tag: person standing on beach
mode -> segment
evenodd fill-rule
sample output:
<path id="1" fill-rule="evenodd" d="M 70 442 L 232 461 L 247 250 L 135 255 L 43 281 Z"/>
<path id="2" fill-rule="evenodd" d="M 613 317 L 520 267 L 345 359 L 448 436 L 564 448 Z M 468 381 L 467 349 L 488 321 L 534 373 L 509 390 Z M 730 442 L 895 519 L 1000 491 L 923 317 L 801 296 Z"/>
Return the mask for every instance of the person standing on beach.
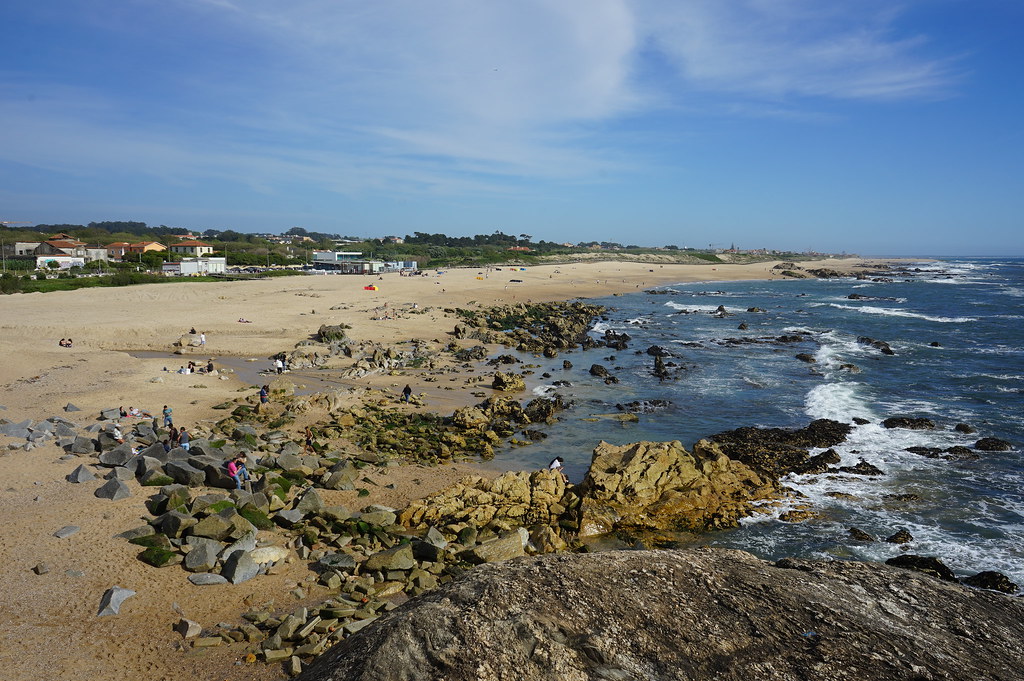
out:
<path id="1" fill-rule="evenodd" d="M 191 450 L 190 449 L 190 436 L 186 429 L 182 427 L 179 432 L 178 438 L 180 446 L 187 451 Z"/>
<path id="2" fill-rule="evenodd" d="M 168 439 L 172 447 L 177 447 L 179 444 L 179 431 L 172 425 L 169 430 Z"/>
<path id="3" fill-rule="evenodd" d="M 262 408 L 269 403 L 269 385 L 265 385 L 261 387 L 259 394 L 259 403 L 257 407 L 257 411 Z"/>
<path id="4" fill-rule="evenodd" d="M 407 384 L 402 392 L 404 402 L 409 403 L 412 392 L 411 385 Z"/>
<path id="5" fill-rule="evenodd" d="M 275 365 L 276 373 L 279 375 L 283 373 L 285 365 L 282 359 L 279 356 L 275 361 Z"/>
<path id="6" fill-rule="evenodd" d="M 199 336 L 200 342 L 200 347 L 205 346 L 206 342 L 206 335 L 204 330 L 203 332 L 201 332 Z"/>
<path id="7" fill-rule="evenodd" d="M 313 433 L 310 427 L 306 425 L 305 432 L 305 436 L 304 453 L 311 453 L 315 454 L 316 452 L 314 446 L 314 438 Z"/>

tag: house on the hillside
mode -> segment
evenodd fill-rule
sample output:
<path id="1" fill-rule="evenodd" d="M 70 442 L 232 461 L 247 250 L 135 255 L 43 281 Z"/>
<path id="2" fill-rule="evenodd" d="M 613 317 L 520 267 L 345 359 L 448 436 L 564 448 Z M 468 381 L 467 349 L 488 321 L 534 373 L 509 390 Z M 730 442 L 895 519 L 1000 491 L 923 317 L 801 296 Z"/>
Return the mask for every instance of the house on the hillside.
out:
<path id="1" fill-rule="evenodd" d="M 507 251 L 518 252 L 529 252 L 533 250 L 531 248 L 523 246 L 514 246 L 508 248 Z"/>
<path id="2" fill-rule="evenodd" d="M 144 241 L 135 243 L 129 245 L 128 249 L 128 253 L 135 254 L 140 254 L 148 252 L 162 252 L 167 250 L 165 246 L 157 242 L 149 241 Z"/>
<path id="3" fill-rule="evenodd" d="M 177 243 L 171 245 L 170 250 L 172 253 L 179 254 L 184 256 L 199 257 L 205 256 L 211 254 L 214 250 L 213 246 L 204 242 L 193 240 L 188 240 Z"/>
<path id="4" fill-rule="evenodd" d="M 114 242 L 106 246 L 107 254 L 109 259 L 121 260 L 128 251 L 130 244 L 127 242 Z"/>

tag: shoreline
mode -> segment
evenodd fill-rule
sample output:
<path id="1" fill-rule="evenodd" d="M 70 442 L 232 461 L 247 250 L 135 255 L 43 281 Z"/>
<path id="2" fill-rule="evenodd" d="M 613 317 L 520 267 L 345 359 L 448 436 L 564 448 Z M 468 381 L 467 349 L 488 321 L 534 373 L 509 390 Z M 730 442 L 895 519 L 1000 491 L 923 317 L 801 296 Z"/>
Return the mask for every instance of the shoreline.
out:
<path id="1" fill-rule="evenodd" d="M 20 361 L 0 365 L 0 383 L 7 391 L 0 417 L 15 422 L 66 414 L 60 409 L 69 402 L 82 409 L 82 424 L 89 423 L 102 408 L 137 406 L 157 414 L 164 403 L 173 405 L 176 424 L 192 424 L 223 416 L 212 407 L 253 390 L 237 376 L 182 375 L 163 370 L 166 358 L 133 358 L 130 352 L 165 351 L 190 327 L 207 332 L 207 346 L 180 358 L 235 357 L 269 367 L 269 357 L 314 334 L 321 324 L 347 323 L 354 342 L 392 344 L 415 340 L 443 346 L 458 319 L 443 308 L 590 298 L 638 291 L 646 287 L 680 282 L 770 279 L 770 264 L 664 266 L 616 263 L 530 267 L 527 272 L 498 270 L 481 279 L 474 268 L 428 277 L 383 276 L 378 292 L 362 290 L 369 277 L 321 276 L 311 278 L 72 291 L 16 299 L 0 297 L 2 349 Z M 0 503 L 8 528 L 0 539 L 0 556 L 10 568 L 10 585 L 0 611 L 13 624 L 0 642 L 0 659 L 22 679 L 100 676 L 107 678 L 173 678 L 184 672 L 227 679 L 279 679 L 280 669 L 266 664 L 236 666 L 232 648 L 177 651 L 180 639 L 168 629 L 178 618 L 173 603 L 203 624 L 236 620 L 246 605 L 276 599 L 282 608 L 300 603 L 287 595 L 309 577 L 305 564 L 298 560 L 275 575 L 209 592 L 188 584 L 181 570 L 156 570 L 135 560 L 136 549 L 112 535 L 139 525 L 147 490 L 115 503 L 93 498 L 91 485 L 71 485 L 62 479 L 79 461 L 58 459 L 64 453 L 51 444 L 29 451 L 0 449 L 0 473 L 8 482 Z M 448 486 L 464 475 L 490 470 L 486 464 L 413 465 L 411 471 L 388 469 L 379 476 L 373 497 L 358 500 L 353 493 L 338 493 L 334 500 L 356 509 L 370 503 L 400 504 Z M 473 370 L 453 363 L 449 380 L 416 383 L 416 392 L 427 392 L 425 411 L 444 413 L 479 400 L 470 394 L 490 387 L 465 383 L 469 371 L 481 373 L 479 361 Z M 95 610 L 101 592 L 115 584 L 138 591 L 117 617 L 96 619 Z M 368 389 L 397 394 L 410 375 L 353 378 L 350 387 L 355 401 Z M 867 261 L 855 258 L 799 264 L 803 267 L 851 268 Z M 53 629 L 69 634 L 69 648 L 60 654 L 50 651 Z M 61 525 L 79 524 L 83 531 L 62 541 L 51 536 Z M 384 304 L 405 311 L 398 320 L 373 320 Z M 69 334 L 75 341 L 74 349 L 59 348 L 56 340 Z M 37 575 L 30 570 L 41 561 L 51 563 L 50 573 Z M 91 659 L 77 654 L 93 645 L 100 647 Z M 511 278 L 524 278 L 523 286 L 506 283 Z M 237 323 L 238 317 L 253 319 L 253 325 Z"/>

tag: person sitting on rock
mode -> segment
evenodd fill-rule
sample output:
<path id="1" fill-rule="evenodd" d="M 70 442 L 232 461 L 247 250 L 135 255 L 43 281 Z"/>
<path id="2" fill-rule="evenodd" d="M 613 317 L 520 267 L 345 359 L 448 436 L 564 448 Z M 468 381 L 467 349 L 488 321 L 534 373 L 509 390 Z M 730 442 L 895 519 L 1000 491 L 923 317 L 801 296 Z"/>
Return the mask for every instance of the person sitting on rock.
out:
<path id="1" fill-rule="evenodd" d="M 229 461 L 226 465 L 228 475 L 236 482 L 236 489 L 242 489 L 242 481 L 248 482 L 251 478 L 246 465 L 246 456 L 240 455 L 234 459 Z"/>
<path id="2" fill-rule="evenodd" d="M 558 471 L 562 475 L 563 479 L 568 480 L 564 472 L 563 468 L 564 460 L 560 457 L 556 456 L 549 464 L 548 469 L 551 470 Z"/>

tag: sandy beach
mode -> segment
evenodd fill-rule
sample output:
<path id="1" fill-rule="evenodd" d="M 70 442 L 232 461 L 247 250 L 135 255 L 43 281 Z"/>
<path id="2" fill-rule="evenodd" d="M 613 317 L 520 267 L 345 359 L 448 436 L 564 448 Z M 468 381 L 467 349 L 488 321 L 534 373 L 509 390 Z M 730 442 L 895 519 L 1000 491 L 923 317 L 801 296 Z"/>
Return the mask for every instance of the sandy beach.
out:
<path id="1" fill-rule="evenodd" d="M 175 283 L 0 297 L 0 406 L 0 418 L 13 422 L 59 415 L 88 426 L 103 408 L 136 406 L 157 415 L 164 405 L 173 406 L 176 425 L 210 423 L 224 415 L 212 406 L 254 391 L 248 371 L 215 376 L 174 373 L 189 360 L 221 366 L 269 368 L 269 356 L 314 336 L 321 325 L 347 323 L 351 340 L 398 344 L 415 340 L 444 345 L 458 320 L 445 308 L 574 299 L 634 292 L 655 285 L 679 282 L 782 278 L 771 272 L 772 262 L 749 265 L 669 265 L 597 262 L 489 270 L 457 269 L 411 277 L 388 274 L 379 277 L 319 275 L 217 283 Z M 280 666 L 242 663 L 243 645 L 192 650 L 170 629 L 182 614 L 210 628 L 221 622 L 235 624 L 246 607 L 271 602 L 286 608 L 301 602 L 292 592 L 312 579 L 309 570 L 298 559 L 272 574 L 237 585 L 195 587 L 180 568 L 156 569 L 137 561 L 138 548 L 113 535 L 144 523 L 148 514 L 143 504 L 150 491 L 131 481 L 133 497 L 115 502 L 94 498 L 95 484 L 72 485 L 63 479 L 84 459 L 60 459 L 66 454 L 52 443 L 28 451 L 7 448 L 16 441 L 0 435 L 0 558 L 7 576 L 0 600 L 0 667 L 10 679 L 176 679 L 188 674 L 198 679 L 282 679 Z M 375 470 L 369 474 L 376 484 L 372 496 L 357 499 L 355 492 L 327 492 L 330 501 L 356 510 L 372 502 L 398 507 L 479 470 L 469 463 L 438 467 L 413 466 Z M 397 394 L 406 382 L 424 399 L 424 409 L 448 414 L 454 406 L 480 401 L 471 393 L 482 388 L 455 379 L 444 386 L 411 373 L 401 376 L 371 377 L 350 381 L 348 387 L 381 389 Z M 101 594 L 114 584 L 136 591 L 115 617 L 96 617 Z M 207 344 L 179 357 L 170 355 L 177 340 L 192 328 L 205 333 Z M 800 266 L 850 270 L 864 259 L 831 259 Z M 80 532 L 60 540 L 52 535 L 64 525 L 80 525 Z M 73 338 L 73 348 L 59 347 L 61 338 Z M 31 570 L 42 562 L 50 568 L 42 575 Z M 310 600 L 324 592 L 306 588 Z M 69 402 L 82 411 L 64 413 Z"/>

